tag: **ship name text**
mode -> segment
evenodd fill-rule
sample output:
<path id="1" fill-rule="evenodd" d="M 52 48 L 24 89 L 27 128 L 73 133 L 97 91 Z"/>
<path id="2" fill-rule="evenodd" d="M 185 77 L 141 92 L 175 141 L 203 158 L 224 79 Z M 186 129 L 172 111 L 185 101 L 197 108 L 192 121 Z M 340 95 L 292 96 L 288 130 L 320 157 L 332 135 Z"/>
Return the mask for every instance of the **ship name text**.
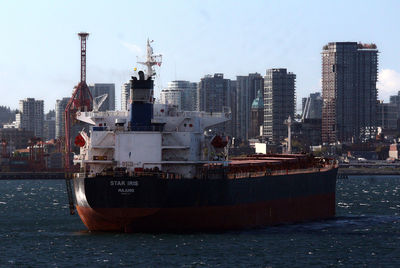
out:
<path id="1" fill-rule="evenodd" d="M 139 185 L 138 181 L 110 181 L 110 186 L 137 186 Z"/>

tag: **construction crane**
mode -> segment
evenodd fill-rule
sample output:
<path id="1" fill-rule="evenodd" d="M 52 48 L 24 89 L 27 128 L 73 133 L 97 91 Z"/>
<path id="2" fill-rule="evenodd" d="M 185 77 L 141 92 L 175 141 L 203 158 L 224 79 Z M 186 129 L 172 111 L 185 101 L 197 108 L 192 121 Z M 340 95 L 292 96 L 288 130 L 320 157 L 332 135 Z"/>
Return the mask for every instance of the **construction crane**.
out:
<path id="1" fill-rule="evenodd" d="M 65 171 L 70 173 L 71 169 L 71 159 L 72 145 L 71 141 L 73 137 L 71 137 L 71 130 L 72 124 L 75 120 L 77 111 L 84 112 L 92 110 L 92 105 L 93 99 L 89 89 L 86 83 L 86 43 L 89 33 L 82 32 L 78 33 L 81 43 L 81 75 L 79 84 L 76 86 L 74 91 L 66 107 L 65 112 Z"/>

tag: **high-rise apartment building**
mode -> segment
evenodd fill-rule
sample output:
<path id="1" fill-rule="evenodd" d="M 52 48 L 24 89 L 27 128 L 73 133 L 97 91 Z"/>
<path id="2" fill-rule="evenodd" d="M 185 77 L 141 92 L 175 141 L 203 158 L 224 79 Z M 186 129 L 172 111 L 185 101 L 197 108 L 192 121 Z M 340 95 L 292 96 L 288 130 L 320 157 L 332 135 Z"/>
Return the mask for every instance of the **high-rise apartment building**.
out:
<path id="1" fill-rule="evenodd" d="M 167 89 L 163 89 L 160 94 L 160 103 L 165 104 L 173 105 L 177 107 L 178 111 L 182 109 L 182 91 L 178 89 L 173 89 L 165 88 Z"/>
<path id="2" fill-rule="evenodd" d="M 233 125 L 234 131 L 233 135 L 237 138 L 244 140 L 248 140 L 251 122 L 251 107 L 253 102 L 257 96 L 257 91 L 263 92 L 263 79 L 261 75 L 257 73 L 254 73 L 247 76 L 237 76 L 236 81 L 235 100 L 232 104 L 232 110 L 234 109 L 239 112 L 235 112 L 235 118 L 233 118 Z"/>
<path id="3" fill-rule="evenodd" d="M 107 97 L 101 106 L 99 110 L 100 111 L 111 111 L 115 110 L 115 84 L 109 83 L 96 83 L 89 85 L 89 89 L 92 95 L 93 99 L 100 96 L 104 94 L 105 94 L 109 95 Z"/>
<path id="4" fill-rule="evenodd" d="M 377 95 L 376 81 L 377 83 L 378 51 L 375 44 L 364 44 L 353 42 L 333 42 L 323 46 L 322 57 L 322 88 L 323 100 L 322 123 L 322 142 L 326 143 L 362 141 L 375 137 L 376 133 Z"/>
<path id="5" fill-rule="evenodd" d="M 161 103 L 168 104 L 172 104 L 177 106 L 179 110 L 188 111 L 193 111 L 197 110 L 197 84 L 187 81 L 183 81 L 179 80 L 177 81 L 173 81 L 168 83 L 168 88 L 162 90 L 160 95 Z"/>
<path id="6" fill-rule="evenodd" d="M 35 137 L 43 138 L 44 118 L 44 100 L 36 100 L 33 98 L 27 98 L 27 99 L 19 101 L 19 105 L 20 121 L 21 119 L 20 126 L 21 128 L 33 132 Z"/>
<path id="7" fill-rule="evenodd" d="M 230 79 L 224 79 L 223 74 L 217 72 L 214 76 L 208 75 L 201 79 L 198 88 L 198 96 L 199 110 L 209 112 L 222 112 L 224 107 L 231 107 L 230 98 L 230 92 L 231 94 L 230 85 Z"/>
<path id="8" fill-rule="evenodd" d="M 225 79 L 221 73 L 217 73 L 213 75 L 215 76 L 207 75 L 201 79 L 197 88 L 198 108 L 199 111 L 214 112 L 225 112 L 224 108 L 230 108 L 232 99 L 231 98 L 231 84 L 229 79 Z M 231 123 L 228 122 L 224 124 L 225 125 L 217 130 L 227 134 L 232 135 Z"/>
<path id="9" fill-rule="evenodd" d="M 197 97 L 197 83 L 186 81 L 173 81 L 168 84 L 169 89 L 171 87 L 182 88 L 183 93 L 182 98 L 182 110 L 187 111 L 194 111 L 198 110 Z"/>
<path id="10" fill-rule="evenodd" d="M 268 69 L 264 78 L 264 116 L 263 135 L 271 141 L 277 144 L 287 137 L 287 126 L 283 123 L 290 115 L 293 120 L 295 113 L 296 104 L 295 93 L 295 83 L 296 75 L 284 69 Z"/>
<path id="11" fill-rule="evenodd" d="M 397 105 L 393 103 L 385 103 L 382 101 L 380 101 L 377 106 L 377 126 L 382 128 L 382 130 L 393 130 L 397 129 Z"/>
<path id="12" fill-rule="evenodd" d="M 322 110 L 323 102 L 322 98 L 321 93 L 317 92 L 318 93 L 311 93 L 308 98 L 303 98 L 302 101 L 302 119 L 321 119 L 322 117 Z"/>
<path id="13" fill-rule="evenodd" d="M 125 83 L 121 86 L 121 110 L 124 111 L 128 111 L 129 109 L 129 105 L 130 93 L 131 83 L 129 82 Z"/>
<path id="14" fill-rule="evenodd" d="M 60 100 L 56 100 L 55 111 L 55 137 L 57 138 L 64 137 L 65 135 L 65 117 L 64 112 L 65 114 L 65 109 L 70 99 L 69 97 L 66 97 Z"/>
<path id="15" fill-rule="evenodd" d="M 55 139 L 55 110 L 50 110 L 45 116 L 44 123 L 44 127 L 43 134 L 45 139 L 48 140 Z"/>

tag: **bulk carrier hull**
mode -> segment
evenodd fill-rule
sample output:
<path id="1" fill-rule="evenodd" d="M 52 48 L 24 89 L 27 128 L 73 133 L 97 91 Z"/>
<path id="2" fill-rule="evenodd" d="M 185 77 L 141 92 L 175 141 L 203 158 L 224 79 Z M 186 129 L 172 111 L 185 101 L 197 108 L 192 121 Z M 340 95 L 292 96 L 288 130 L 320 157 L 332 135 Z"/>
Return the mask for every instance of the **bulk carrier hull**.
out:
<path id="1" fill-rule="evenodd" d="M 155 232 L 214 231 L 257 228 L 265 226 L 333 218 L 335 214 L 335 196 L 337 167 L 328 170 L 305 173 L 301 173 L 234 179 L 169 179 L 153 176 L 123 177 L 105 176 L 93 178 L 74 178 L 74 185 L 77 210 L 83 222 L 90 231 Z"/>

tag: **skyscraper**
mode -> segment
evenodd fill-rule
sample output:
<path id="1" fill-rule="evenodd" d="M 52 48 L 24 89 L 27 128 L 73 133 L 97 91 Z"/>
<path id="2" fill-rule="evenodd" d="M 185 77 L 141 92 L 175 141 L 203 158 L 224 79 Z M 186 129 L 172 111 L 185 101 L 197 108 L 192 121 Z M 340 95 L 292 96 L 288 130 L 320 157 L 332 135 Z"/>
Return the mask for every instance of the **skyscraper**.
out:
<path id="1" fill-rule="evenodd" d="M 197 84 L 187 81 L 176 80 L 178 81 L 173 81 L 168 83 L 168 88 L 161 91 L 161 103 L 167 104 L 172 104 L 177 106 L 179 110 L 189 111 L 193 111 L 197 110 Z"/>
<path id="2" fill-rule="evenodd" d="M 197 94 L 199 106 L 199 111 L 214 112 L 222 112 L 224 107 L 231 107 L 230 98 L 230 80 L 224 78 L 222 73 L 217 73 L 213 75 L 215 76 L 207 75 L 203 78 L 202 77 L 198 87 L 198 94 Z"/>
<path id="3" fill-rule="evenodd" d="M 251 122 L 251 106 L 253 102 L 257 96 L 257 91 L 263 92 L 263 79 L 261 75 L 257 73 L 254 73 L 247 76 L 237 76 L 236 81 L 236 89 L 235 100 L 232 104 L 232 109 L 236 109 L 235 117 L 233 121 L 234 125 L 234 136 L 242 140 L 248 140 Z"/>
<path id="4" fill-rule="evenodd" d="M 263 133 L 266 138 L 275 143 L 280 143 L 283 139 L 287 137 L 287 126 L 283 123 L 290 115 L 293 120 L 294 117 L 296 104 L 295 101 L 295 83 L 296 75 L 290 72 L 288 73 L 286 69 L 268 69 L 264 78 L 264 120 Z"/>
<path id="5" fill-rule="evenodd" d="M 302 119 L 321 119 L 322 117 L 322 105 L 323 103 L 321 93 L 317 92 L 318 93 L 311 93 L 308 98 L 303 98 L 302 103 Z"/>
<path id="6" fill-rule="evenodd" d="M 202 78 L 197 88 L 198 107 L 199 111 L 214 112 L 225 112 L 224 107 L 231 108 L 231 84 L 229 79 L 224 79 L 223 74 L 221 73 L 217 73 L 213 75 L 215 76 L 207 75 Z M 232 135 L 231 122 L 226 122 L 223 127 L 219 127 L 218 130 L 227 134 Z"/>
<path id="7" fill-rule="evenodd" d="M 43 132 L 44 137 L 46 140 L 50 140 L 55 138 L 55 110 L 51 110 L 45 115 L 44 124 L 44 128 Z"/>
<path id="8" fill-rule="evenodd" d="M 182 110 L 187 111 L 194 111 L 198 110 L 197 95 L 197 83 L 186 81 L 173 81 L 172 83 L 167 86 L 182 88 L 183 89 L 182 102 Z"/>
<path id="9" fill-rule="evenodd" d="M 27 99 L 19 101 L 19 109 L 21 124 L 20 122 L 20 127 L 28 131 L 32 131 L 35 137 L 43 138 L 44 118 L 44 100 L 36 100 L 33 98 L 27 98 Z"/>
<path id="10" fill-rule="evenodd" d="M 95 83 L 90 85 L 89 84 L 89 89 L 92 95 L 93 99 L 100 96 L 104 94 L 107 94 L 108 96 L 100 108 L 99 111 L 107 111 L 107 110 L 111 111 L 115 110 L 115 84 L 105 83 Z"/>
<path id="11" fill-rule="evenodd" d="M 376 133 L 377 91 L 376 85 L 377 79 L 378 51 L 375 44 L 364 44 L 353 42 L 333 42 L 323 46 L 322 57 L 322 86 L 323 100 L 322 123 L 322 142 L 326 143 L 362 141 L 375 137 Z"/>
<path id="12" fill-rule="evenodd" d="M 382 130 L 395 130 L 397 127 L 397 105 L 393 103 L 385 103 L 382 101 L 380 101 L 377 106 L 377 126 L 382 128 Z"/>
<path id="13" fill-rule="evenodd" d="M 131 83 L 129 82 L 125 83 L 121 86 L 121 109 L 122 111 L 126 111 L 129 110 L 129 106 L 130 92 Z"/>
<path id="14" fill-rule="evenodd" d="M 64 115 L 65 109 L 70 99 L 69 97 L 66 97 L 61 100 L 56 100 L 55 111 L 55 137 L 57 138 L 64 137 L 65 135 L 65 117 Z"/>
<path id="15" fill-rule="evenodd" d="M 178 89 L 173 89 L 167 88 L 162 90 L 160 94 L 160 102 L 163 104 L 167 104 L 176 106 L 180 111 L 182 108 L 182 97 L 183 93 L 182 90 Z"/>

